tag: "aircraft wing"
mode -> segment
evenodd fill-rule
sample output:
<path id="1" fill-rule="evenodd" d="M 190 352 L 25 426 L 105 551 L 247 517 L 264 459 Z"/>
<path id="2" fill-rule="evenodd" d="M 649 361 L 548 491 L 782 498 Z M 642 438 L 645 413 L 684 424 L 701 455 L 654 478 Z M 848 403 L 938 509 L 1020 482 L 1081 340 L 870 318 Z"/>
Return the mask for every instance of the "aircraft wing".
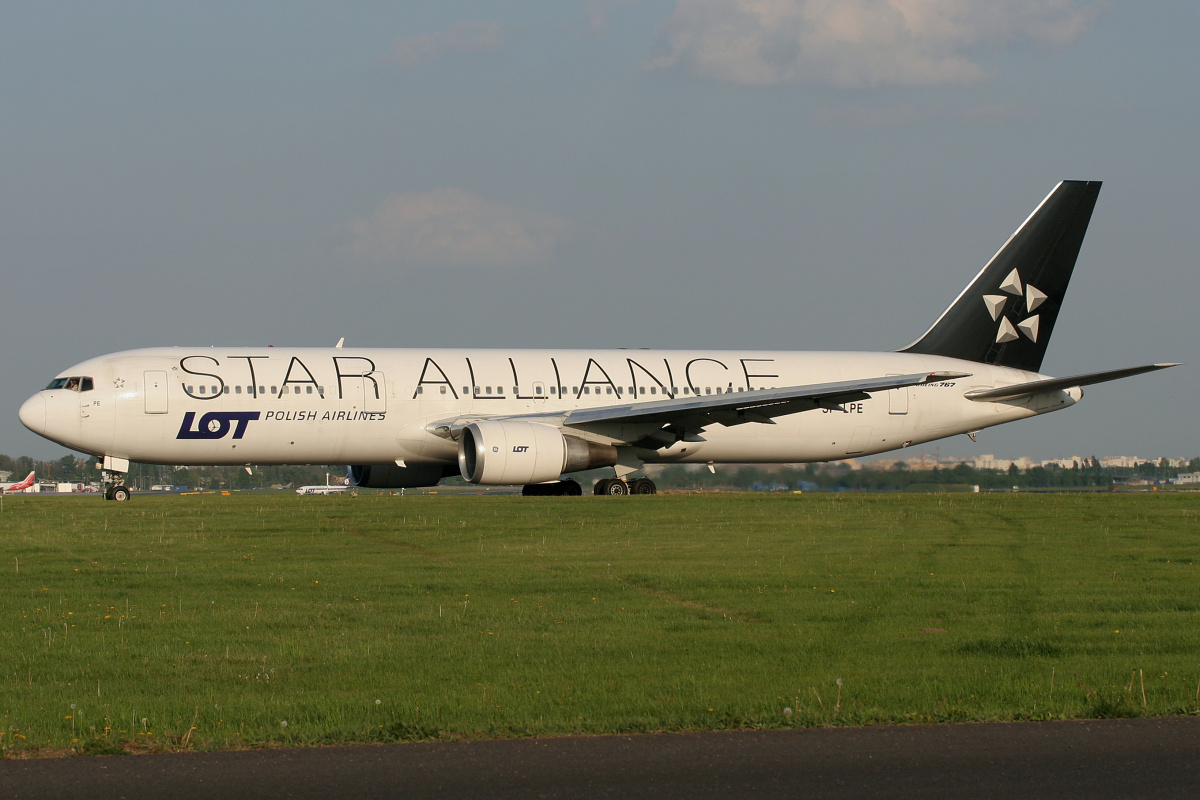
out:
<path id="1" fill-rule="evenodd" d="M 774 424 L 774 418 L 819 408 L 835 409 L 846 403 L 864 400 L 872 393 L 910 386 L 968 377 L 971 373 L 943 372 L 905 374 L 830 383 L 744 391 L 643 402 L 631 402 L 594 408 L 515 415 L 491 418 L 516 419 L 590 431 L 634 442 L 653 435 L 656 430 L 665 431 L 665 439 L 673 442 L 716 424 L 730 426 L 752 422 Z M 439 437 L 457 439 L 462 428 L 483 417 L 462 417 L 426 425 L 429 431 Z M 614 432 L 614 426 L 625 426 L 621 433 Z"/>
<path id="2" fill-rule="evenodd" d="M 606 424 L 629 424 L 667 426 L 682 430 L 698 430 L 714 424 L 729 426 L 751 422 L 772 424 L 775 417 L 821 408 L 836 408 L 845 403 L 867 399 L 871 393 L 927 383 L 967 377 L 970 373 L 950 372 L 898 375 L 821 384 L 733 392 L 701 397 L 678 398 L 658 401 L 628 403 L 566 412 L 561 424 L 568 427 L 585 428 Z"/>
<path id="3" fill-rule="evenodd" d="M 996 402 L 1017 399 L 1059 390 L 1096 384 L 1180 365 L 1177 363 L 1160 363 L 1116 370 L 1043 380 L 992 389 L 967 392 L 964 396 L 971 400 Z"/>

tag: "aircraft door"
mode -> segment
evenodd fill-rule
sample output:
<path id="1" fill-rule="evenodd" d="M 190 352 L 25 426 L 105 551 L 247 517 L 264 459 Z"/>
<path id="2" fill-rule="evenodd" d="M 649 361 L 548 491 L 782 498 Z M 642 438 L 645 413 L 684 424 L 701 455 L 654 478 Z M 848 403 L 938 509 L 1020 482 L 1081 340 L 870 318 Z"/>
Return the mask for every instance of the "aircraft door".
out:
<path id="1" fill-rule="evenodd" d="M 143 391 L 145 404 L 144 409 L 146 414 L 168 414 L 168 406 L 167 375 L 166 371 L 144 371 Z"/>
<path id="2" fill-rule="evenodd" d="M 894 415 L 905 415 L 909 412 L 910 387 L 901 387 L 887 391 L 889 399 L 889 414 Z M 889 373 L 889 377 L 893 376 Z"/>
<path id="3" fill-rule="evenodd" d="M 364 410 L 369 413 L 381 413 L 386 411 L 387 385 L 383 372 L 375 371 L 363 376 L 364 404 Z"/>
<path id="4" fill-rule="evenodd" d="M 847 455 L 853 455 L 862 453 L 867 449 L 870 439 L 872 428 L 868 426 L 856 426 L 853 431 L 853 435 L 850 443 L 846 451 Z"/>

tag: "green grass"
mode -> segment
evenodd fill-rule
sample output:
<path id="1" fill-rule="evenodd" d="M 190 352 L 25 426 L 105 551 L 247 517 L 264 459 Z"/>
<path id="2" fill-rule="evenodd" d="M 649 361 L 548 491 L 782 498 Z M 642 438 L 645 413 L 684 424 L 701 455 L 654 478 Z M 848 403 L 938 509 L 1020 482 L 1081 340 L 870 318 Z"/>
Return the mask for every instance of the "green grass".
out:
<path id="1" fill-rule="evenodd" d="M 332 496 L 139 497 L 120 505 L 95 499 L 5 498 L 0 529 L 0 747 L 7 756 L 30 750 L 93 752 L 609 732 L 1196 713 L 1200 673 L 1200 495 L 954 495 L 731 495 L 582 498 Z"/>

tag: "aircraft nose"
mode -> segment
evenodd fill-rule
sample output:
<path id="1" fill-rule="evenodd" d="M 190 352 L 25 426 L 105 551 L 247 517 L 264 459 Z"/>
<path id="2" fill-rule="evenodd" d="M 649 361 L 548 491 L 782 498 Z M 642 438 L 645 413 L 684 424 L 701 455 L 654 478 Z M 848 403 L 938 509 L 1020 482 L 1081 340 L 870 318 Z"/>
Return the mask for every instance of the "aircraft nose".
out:
<path id="1" fill-rule="evenodd" d="M 29 429 L 39 435 L 43 435 L 46 429 L 47 415 L 46 401 L 40 394 L 31 397 L 19 408 L 19 419 Z"/>

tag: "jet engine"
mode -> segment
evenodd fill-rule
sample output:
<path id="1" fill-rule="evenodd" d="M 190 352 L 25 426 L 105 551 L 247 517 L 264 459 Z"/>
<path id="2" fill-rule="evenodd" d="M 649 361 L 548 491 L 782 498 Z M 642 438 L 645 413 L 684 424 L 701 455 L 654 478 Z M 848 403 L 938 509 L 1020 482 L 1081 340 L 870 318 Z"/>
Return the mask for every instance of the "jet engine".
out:
<path id="1" fill-rule="evenodd" d="M 465 480 L 478 484 L 498 485 L 505 484 L 532 484 L 555 480 L 565 473 L 612 465 L 617 463 L 617 451 L 614 446 L 592 443 L 579 438 L 564 435 L 556 426 L 524 421 L 502 420 L 485 420 L 471 423 L 462 430 L 459 440 L 458 459 L 460 473 Z"/>
<path id="2" fill-rule="evenodd" d="M 436 463 L 424 463 L 401 467 L 395 464 L 380 464 L 352 465 L 348 467 L 348 481 L 355 486 L 365 488 L 409 488 L 435 486 L 443 478 L 455 474 L 452 466 Z"/>

